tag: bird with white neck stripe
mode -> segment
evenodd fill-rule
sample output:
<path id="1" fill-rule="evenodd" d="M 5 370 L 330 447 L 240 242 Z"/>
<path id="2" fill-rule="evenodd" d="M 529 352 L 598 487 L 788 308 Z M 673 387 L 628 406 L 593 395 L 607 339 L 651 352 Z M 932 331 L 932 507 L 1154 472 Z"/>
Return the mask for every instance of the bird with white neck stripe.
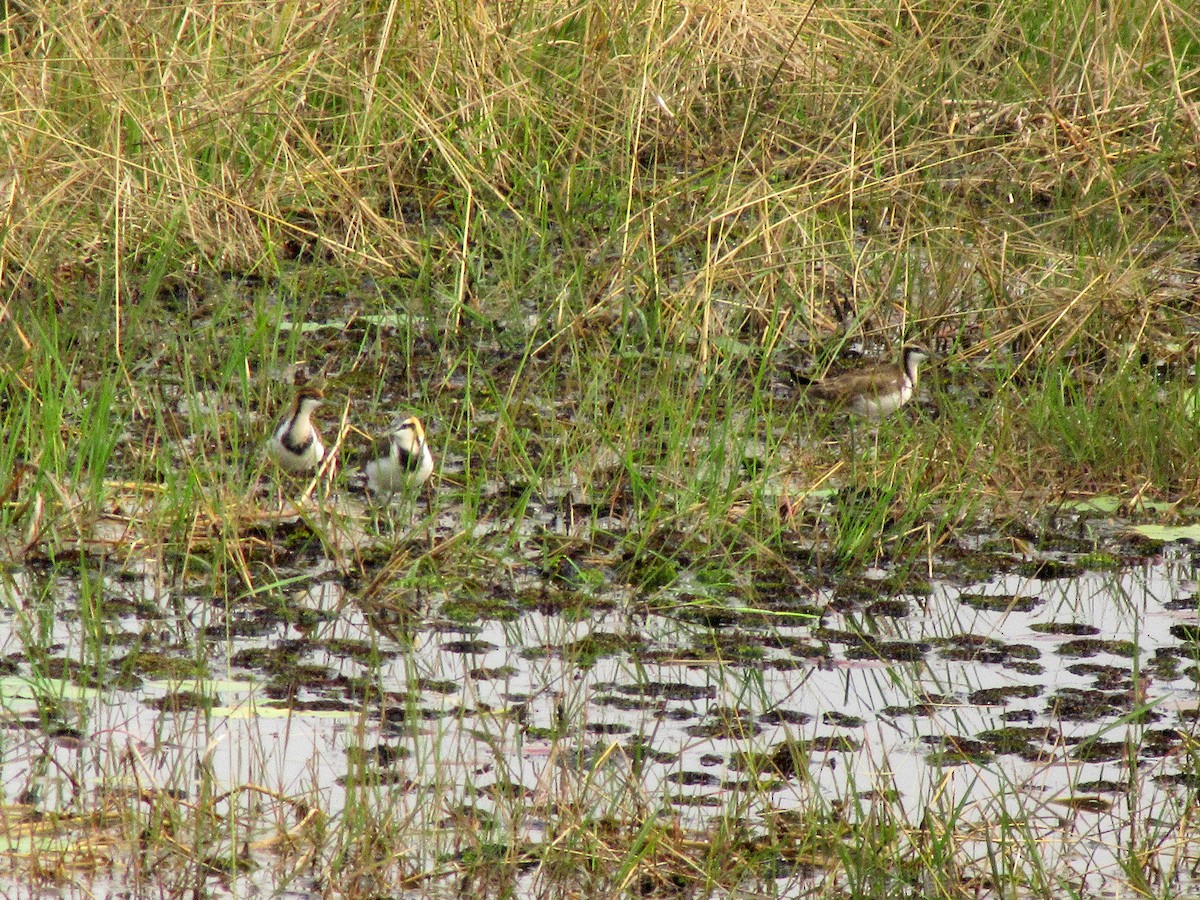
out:
<path id="1" fill-rule="evenodd" d="M 918 366 L 931 355 L 919 346 L 905 346 L 902 351 L 902 360 L 899 365 L 890 363 L 869 365 L 833 376 L 815 380 L 803 379 L 810 395 L 835 405 L 844 407 L 856 414 L 867 418 L 878 419 L 893 413 L 911 399 L 918 385 Z"/>
<path id="2" fill-rule="evenodd" d="M 422 421 L 415 416 L 411 416 L 398 423 L 389 434 L 386 454 L 367 463 L 364 468 L 368 490 L 375 495 L 413 492 L 427 481 L 434 469 L 434 461 L 428 446 Z"/>
<path id="3" fill-rule="evenodd" d="M 267 444 L 266 452 L 269 458 L 283 470 L 292 474 L 302 474 L 315 471 L 325 457 L 325 447 L 312 420 L 313 413 L 323 401 L 323 394 L 319 389 L 311 387 L 301 387 L 296 392 L 286 416 L 279 422 Z"/>

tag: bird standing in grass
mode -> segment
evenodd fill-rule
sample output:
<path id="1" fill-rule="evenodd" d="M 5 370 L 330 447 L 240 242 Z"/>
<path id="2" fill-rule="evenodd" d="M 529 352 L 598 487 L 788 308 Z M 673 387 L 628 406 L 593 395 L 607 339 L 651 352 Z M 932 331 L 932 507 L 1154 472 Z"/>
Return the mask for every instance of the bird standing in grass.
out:
<path id="1" fill-rule="evenodd" d="M 267 444 L 267 456 L 285 471 L 295 475 L 314 471 L 324 458 L 325 448 L 312 421 L 312 413 L 323 401 L 322 391 L 311 387 L 303 387 L 297 390 L 286 416 L 277 426 Z"/>
<path id="2" fill-rule="evenodd" d="M 367 489 L 374 494 L 388 494 L 413 491 L 427 481 L 433 470 L 434 464 L 421 421 L 412 415 L 399 423 L 388 435 L 388 451 L 386 455 L 367 463 L 364 469 L 367 479 Z"/>
<path id="3" fill-rule="evenodd" d="M 901 364 L 875 364 L 817 380 L 803 380 L 812 396 L 846 408 L 858 415 L 869 418 L 878 419 L 891 414 L 911 399 L 918 385 L 918 366 L 929 357 L 929 353 L 919 346 L 905 346 L 902 351 Z"/>

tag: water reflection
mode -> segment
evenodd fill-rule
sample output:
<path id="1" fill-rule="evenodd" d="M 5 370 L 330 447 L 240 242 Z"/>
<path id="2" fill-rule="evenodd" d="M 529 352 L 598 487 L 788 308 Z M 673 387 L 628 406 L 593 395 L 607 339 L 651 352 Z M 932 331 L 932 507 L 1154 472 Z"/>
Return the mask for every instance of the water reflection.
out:
<path id="1" fill-rule="evenodd" d="M 1177 822 L 1185 815 L 1197 695 L 1194 626 L 1197 621 L 1195 560 L 1180 550 L 1118 571 L 1048 579 L 1002 574 L 981 583 L 934 582 L 930 593 L 835 606 L 825 594 L 808 599 L 826 612 L 818 619 L 742 615 L 713 628 L 685 602 L 662 616 L 609 596 L 608 610 L 588 617 L 529 612 L 516 618 L 462 626 L 418 607 L 383 638 L 334 572 L 315 573 L 279 612 L 279 598 L 253 597 L 232 606 L 198 594 L 174 596 L 149 569 L 110 576 L 19 570 L 4 576 L 0 626 L 6 718 L 0 774 L 11 795 L 43 811 L 78 809 L 82 797 L 121 783 L 195 797 L 200 764 L 217 785 L 257 786 L 337 817 L 349 797 L 391 807 L 439 852 L 447 818 L 472 814 L 537 840 L 563 803 L 613 815 L 648 809 L 698 831 L 733 808 L 751 829 L 816 802 L 865 815 L 877 803 L 913 825 L 934 818 L 979 831 L 981 854 L 998 822 L 1015 820 L 1073 867 L 1114 875 L 1114 848 L 1148 821 Z"/>

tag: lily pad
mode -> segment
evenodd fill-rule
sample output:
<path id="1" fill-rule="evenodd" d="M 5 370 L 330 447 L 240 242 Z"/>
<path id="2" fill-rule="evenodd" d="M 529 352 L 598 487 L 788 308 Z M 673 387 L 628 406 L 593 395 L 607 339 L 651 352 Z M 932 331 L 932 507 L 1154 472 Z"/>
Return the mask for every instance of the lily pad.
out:
<path id="1" fill-rule="evenodd" d="M 1111 515 L 1116 513 L 1128 505 L 1128 501 L 1122 498 L 1108 495 L 1103 495 L 1084 499 L 1070 499 L 1062 502 L 1063 509 L 1085 512 L 1093 511 Z M 1172 509 L 1172 504 L 1166 502 L 1142 499 L 1138 499 L 1137 504 L 1138 508 L 1150 511 L 1167 511 Z"/>
<path id="2" fill-rule="evenodd" d="M 1142 536 L 1167 543 L 1184 540 L 1200 542 L 1200 524 L 1195 524 L 1183 526 L 1170 526 L 1147 524 L 1143 525 L 1132 526 L 1129 530 Z"/>

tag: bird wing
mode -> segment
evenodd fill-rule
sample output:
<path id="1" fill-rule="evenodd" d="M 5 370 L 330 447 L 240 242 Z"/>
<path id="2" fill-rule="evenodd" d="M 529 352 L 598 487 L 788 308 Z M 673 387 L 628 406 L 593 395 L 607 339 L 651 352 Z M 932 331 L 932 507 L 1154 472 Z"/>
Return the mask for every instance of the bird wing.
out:
<path id="1" fill-rule="evenodd" d="M 819 398 L 831 400 L 846 400 L 855 396 L 873 397 L 896 389 L 901 385 L 902 375 L 889 366 L 881 365 L 866 368 L 823 379 L 811 385 L 810 392 Z"/>

